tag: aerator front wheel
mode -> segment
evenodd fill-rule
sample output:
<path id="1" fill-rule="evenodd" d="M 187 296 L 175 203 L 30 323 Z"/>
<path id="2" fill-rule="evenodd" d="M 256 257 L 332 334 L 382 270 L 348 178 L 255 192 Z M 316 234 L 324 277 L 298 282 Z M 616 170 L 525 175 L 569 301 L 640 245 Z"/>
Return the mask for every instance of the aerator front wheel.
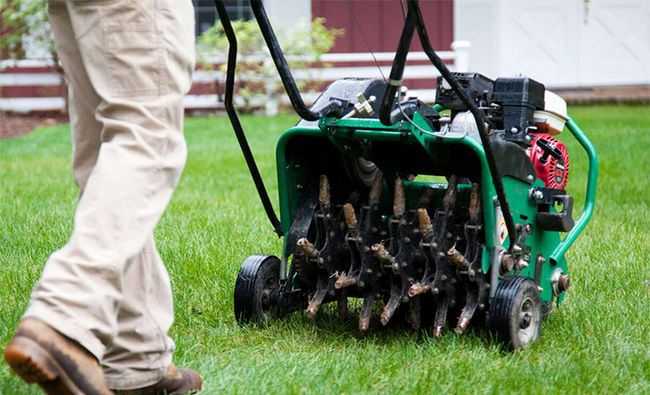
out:
<path id="1" fill-rule="evenodd" d="M 490 327 L 500 338 L 510 344 L 513 349 L 526 348 L 538 339 L 540 335 L 542 318 L 541 299 L 537 286 L 531 278 L 517 276 L 511 279 L 505 280 L 498 285 L 490 310 Z"/>
<path id="2" fill-rule="evenodd" d="M 277 257 L 269 255 L 251 255 L 243 262 L 236 281 L 234 293 L 234 310 L 236 319 L 240 324 L 250 322 L 263 322 L 277 317 L 277 305 L 274 300 L 273 294 L 279 289 L 279 271 L 280 261 Z"/>

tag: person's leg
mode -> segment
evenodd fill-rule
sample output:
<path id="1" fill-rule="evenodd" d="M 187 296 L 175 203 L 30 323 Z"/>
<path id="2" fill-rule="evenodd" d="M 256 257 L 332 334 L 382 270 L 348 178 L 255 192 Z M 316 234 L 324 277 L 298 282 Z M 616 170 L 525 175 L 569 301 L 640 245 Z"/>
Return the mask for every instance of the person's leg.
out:
<path id="1" fill-rule="evenodd" d="M 37 318 L 24 317 L 4 353 L 5 360 L 20 377 L 28 383 L 36 382 L 48 393 L 110 393 L 102 369 L 98 363 L 99 355 L 93 355 L 70 335 L 66 337 L 46 322 L 47 316 Z M 94 118 L 94 111 L 100 100 L 91 87 L 82 64 L 65 1 L 57 0 L 49 0 L 48 11 L 52 28 L 55 34 L 57 49 L 69 82 L 70 115 L 73 138 L 73 168 L 76 181 L 82 191 L 96 157 L 99 147 L 99 135 L 102 127 Z"/>
<path id="2" fill-rule="evenodd" d="M 132 389 L 152 384 L 160 380 L 171 363 L 174 343 L 167 333 L 173 321 L 173 304 L 169 276 L 156 249 L 154 239 L 150 237 L 141 251 L 134 259 L 123 278 L 123 290 L 125 297 L 120 305 L 117 320 L 118 331 L 106 351 L 101 361 L 109 388 Z"/>
<path id="3" fill-rule="evenodd" d="M 173 318 L 169 280 L 153 244 L 152 233 L 170 198 L 184 164 L 186 153 L 182 130 L 183 118 L 182 97 L 190 87 L 194 48 L 192 4 L 189 0 L 149 0 L 151 1 L 67 2 L 72 26 L 83 64 L 93 88 L 101 100 L 94 114 L 98 123 L 102 125 L 101 144 L 97 157 L 79 155 L 75 176 L 83 191 L 76 213 L 74 231 L 68 243 L 49 258 L 25 316 L 40 318 L 65 335 L 78 341 L 105 364 L 109 385 L 116 388 L 133 388 L 151 384 L 162 378 L 171 359 L 174 344 L 166 335 Z M 86 183 L 84 174 L 94 160 Z M 148 294 L 142 300 L 142 287 Z"/>

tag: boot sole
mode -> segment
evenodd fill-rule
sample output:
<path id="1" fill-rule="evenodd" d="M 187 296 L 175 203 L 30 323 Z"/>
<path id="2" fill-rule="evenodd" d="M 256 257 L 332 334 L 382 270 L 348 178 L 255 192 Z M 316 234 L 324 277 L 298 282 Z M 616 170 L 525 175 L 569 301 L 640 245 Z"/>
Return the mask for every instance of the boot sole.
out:
<path id="1" fill-rule="evenodd" d="M 12 369 L 21 379 L 27 383 L 37 383 L 47 394 L 76 395 L 83 395 L 83 391 L 78 388 L 70 378 L 52 355 L 35 341 L 29 338 L 20 336 L 22 337 L 14 337 L 6 349 L 4 355 L 5 359 Z"/>

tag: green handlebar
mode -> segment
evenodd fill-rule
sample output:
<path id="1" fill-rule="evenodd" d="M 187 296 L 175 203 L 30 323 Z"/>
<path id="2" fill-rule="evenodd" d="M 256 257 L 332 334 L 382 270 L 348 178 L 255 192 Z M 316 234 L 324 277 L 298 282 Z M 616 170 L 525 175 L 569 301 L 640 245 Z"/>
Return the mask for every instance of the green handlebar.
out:
<path id="1" fill-rule="evenodd" d="M 596 197 L 598 166 L 598 160 L 595 148 L 588 138 L 575 122 L 570 116 L 566 124 L 569 130 L 580 143 L 587 153 L 589 160 L 589 165 L 587 187 L 584 207 L 581 215 L 565 238 L 555 249 L 549 258 L 557 263 L 562 258 L 568 249 L 573 243 L 589 221 L 593 213 Z"/>

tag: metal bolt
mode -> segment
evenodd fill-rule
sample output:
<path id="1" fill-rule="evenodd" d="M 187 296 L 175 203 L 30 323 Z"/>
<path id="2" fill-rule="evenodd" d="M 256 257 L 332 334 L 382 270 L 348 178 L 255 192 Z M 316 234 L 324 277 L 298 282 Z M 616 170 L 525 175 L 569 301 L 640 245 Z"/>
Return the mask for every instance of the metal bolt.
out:
<path id="1" fill-rule="evenodd" d="M 440 276 L 441 281 L 445 281 L 447 280 L 447 276 L 443 274 L 443 275 Z"/>
<path id="2" fill-rule="evenodd" d="M 471 277 L 475 276 L 476 272 L 475 274 L 475 270 L 471 269 L 468 272 L 469 276 Z"/>
<path id="3" fill-rule="evenodd" d="M 527 179 L 531 184 L 534 180 L 534 179 L 533 175 L 529 175 L 528 174 Z"/>
<path id="4" fill-rule="evenodd" d="M 410 241 L 411 241 L 409 237 L 404 237 L 404 239 L 403 239 L 406 244 L 410 243 Z"/>
<path id="5" fill-rule="evenodd" d="M 369 274 L 372 274 L 373 272 L 373 270 L 369 268 L 370 269 L 368 269 L 365 271 Z"/>
<path id="6" fill-rule="evenodd" d="M 453 278 L 449 281 L 451 281 L 451 284 L 456 284 L 457 282 L 456 278 Z"/>
<path id="7" fill-rule="evenodd" d="M 531 138 L 528 134 L 527 136 L 526 134 L 525 139 L 527 142 L 530 142 Z"/>
<path id="8" fill-rule="evenodd" d="M 519 260 L 518 264 L 521 269 L 524 269 L 528 267 L 528 262 L 524 261 L 526 260 L 520 259 L 522 260 Z"/>
<path id="9" fill-rule="evenodd" d="M 402 303 L 407 303 L 409 302 L 409 298 L 408 296 L 404 296 L 402 299 Z"/>
<path id="10" fill-rule="evenodd" d="M 359 287 L 363 288 L 364 286 L 365 288 L 365 282 L 361 281 L 358 283 Z"/>
<path id="11" fill-rule="evenodd" d="M 481 303 L 482 304 L 479 304 L 478 308 L 480 309 L 478 310 L 483 310 L 485 309 L 485 305 Z"/>
<path id="12" fill-rule="evenodd" d="M 544 195 L 542 191 L 538 190 L 534 192 L 534 198 L 538 200 L 540 200 L 544 198 Z"/>
<path id="13" fill-rule="evenodd" d="M 331 121 L 331 125 L 334 126 L 336 126 L 338 124 L 338 120 L 334 119 Z"/>
<path id="14" fill-rule="evenodd" d="M 439 294 L 439 290 L 437 287 L 432 289 L 432 293 L 435 295 Z"/>
<path id="15" fill-rule="evenodd" d="M 513 126 L 510 130 L 510 131 L 512 134 L 516 134 L 518 132 L 518 128 Z"/>
<path id="16" fill-rule="evenodd" d="M 543 288 L 540 286 L 538 286 L 538 290 L 541 294 L 543 292 Z"/>
<path id="17" fill-rule="evenodd" d="M 571 285 L 571 281 L 569 276 L 565 274 L 562 274 L 559 278 L 558 284 L 558 288 L 560 292 L 565 291 L 569 289 Z"/>

